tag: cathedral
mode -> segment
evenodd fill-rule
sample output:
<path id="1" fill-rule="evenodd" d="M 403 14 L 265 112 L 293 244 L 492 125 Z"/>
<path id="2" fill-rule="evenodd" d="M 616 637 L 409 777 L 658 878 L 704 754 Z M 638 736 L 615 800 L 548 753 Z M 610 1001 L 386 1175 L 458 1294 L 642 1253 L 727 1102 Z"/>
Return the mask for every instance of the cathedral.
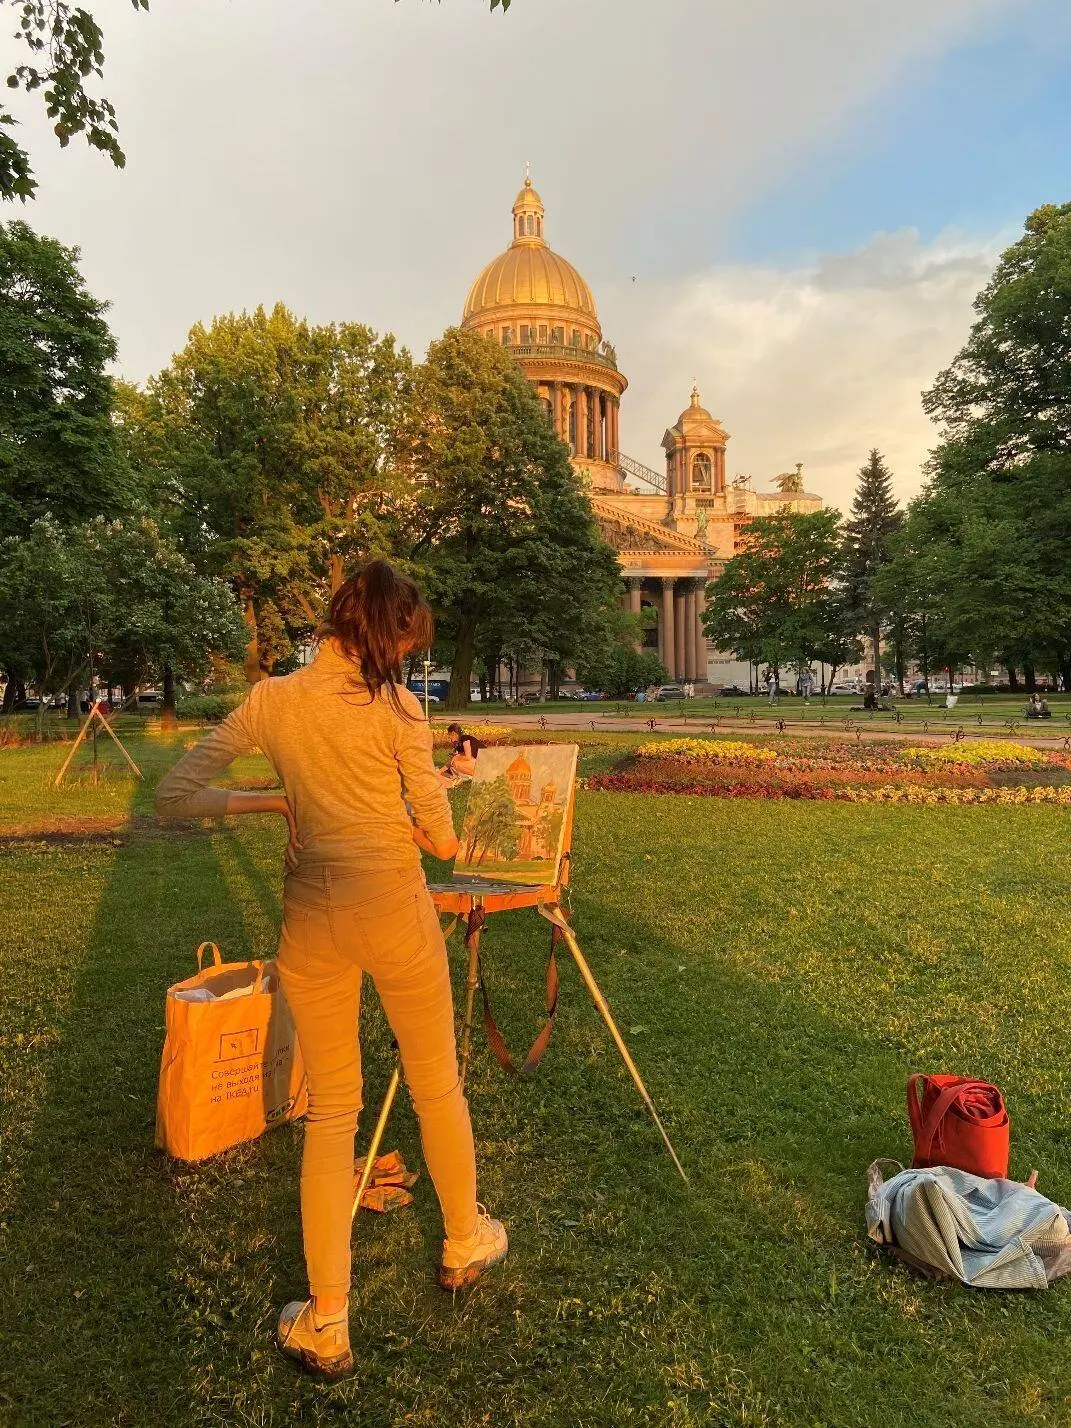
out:
<path id="1" fill-rule="evenodd" d="M 631 611 L 652 607 L 657 619 L 649 634 L 672 678 L 718 684 L 736 676 L 737 661 L 710 650 L 702 629 L 705 586 L 735 550 L 739 533 L 751 518 L 785 509 L 800 512 L 821 509 L 821 498 L 804 491 L 800 468 L 776 477 L 773 492 L 753 492 L 748 477 L 726 478 L 727 431 L 701 404 L 698 389 L 664 436 L 665 472 L 654 471 L 620 451 L 619 407 L 628 385 L 612 344 L 604 339 L 592 291 L 576 269 L 546 243 L 544 204 L 528 177 L 513 206 L 511 245 L 482 271 L 470 288 L 461 325 L 506 346 L 532 384 L 588 486 L 593 510 L 604 539 L 616 549 Z"/>

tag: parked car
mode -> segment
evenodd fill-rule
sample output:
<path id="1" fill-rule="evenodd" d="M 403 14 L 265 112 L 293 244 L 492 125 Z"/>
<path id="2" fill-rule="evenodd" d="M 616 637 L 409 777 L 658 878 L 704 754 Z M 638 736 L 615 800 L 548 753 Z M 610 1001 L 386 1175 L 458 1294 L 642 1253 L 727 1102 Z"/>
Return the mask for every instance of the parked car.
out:
<path id="1" fill-rule="evenodd" d="M 161 703 L 163 698 L 162 694 L 157 691 L 139 692 L 136 696 L 136 705 L 138 709 L 147 708 L 152 708 Z"/>
<path id="2" fill-rule="evenodd" d="M 860 692 L 854 685 L 843 683 L 836 683 L 829 688 L 829 694 L 838 694 L 855 695 Z"/>
<path id="3" fill-rule="evenodd" d="M 734 684 L 723 687 L 719 690 L 719 697 L 731 698 L 748 697 L 748 692 Z"/>
<path id="4" fill-rule="evenodd" d="M 605 697 L 602 691 L 594 691 L 582 690 L 577 693 L 576 697 L 581 701 L 586 702 L 601 701 Z"/>
<path id="5" fill-rule="evenodd" d="M 656 700 L 660 702 L 683 700 L 687 697 L 684 690 L 680 685 L 674 684 L 669 684 L 660 687 L 655 696 Z"/>
<path id="6" fill-rule="evenodd" d="M 38 697 L 29 696 L 16 703 L 14 712 L 18 713 L 27 712 L 36 712 L 40 707 L 41 701 Z"/>

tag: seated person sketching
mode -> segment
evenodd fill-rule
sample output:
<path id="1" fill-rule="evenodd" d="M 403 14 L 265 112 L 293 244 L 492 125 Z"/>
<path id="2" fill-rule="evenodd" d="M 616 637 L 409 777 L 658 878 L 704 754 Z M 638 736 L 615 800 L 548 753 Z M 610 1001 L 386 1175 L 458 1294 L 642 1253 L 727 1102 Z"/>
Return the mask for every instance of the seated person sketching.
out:
<path id="1" fill-rule="evenodd" d="M 448 726 L 448 732 L 453 738 L 453 751 L 442 772 L 443 781 L 450 786 L 472 777 L 475 770 L 477 755 L 483 743 L 473 735 L 465 733 L 459 723 L 455 722 Z"/>
<path id="2" fill-rule="evenodd" d="M 1045 699 L 1039 694 L 1035 692 L 1032 696 L 1025 711 L 1025 718 L 1051 718 L 1051 712 Z"/>

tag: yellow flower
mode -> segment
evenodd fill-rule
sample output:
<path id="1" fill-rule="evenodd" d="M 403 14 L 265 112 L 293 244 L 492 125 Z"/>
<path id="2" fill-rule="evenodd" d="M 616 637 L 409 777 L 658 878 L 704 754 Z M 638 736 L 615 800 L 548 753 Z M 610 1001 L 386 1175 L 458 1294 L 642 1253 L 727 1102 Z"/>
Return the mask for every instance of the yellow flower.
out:
<path id="1" fill-rule="evenodd" d="M 777 755 L 774 750 L 761 746 L 738 741 L 681 738 L 647 742 L 635 749 L 638 758 L 669 758 L 683 762 L 722 762 L 762 764 L 775 762 Z"/>
<path id="2" fill-rule="evenodd" d="M 1047 762 L 1047 755 L 1042 751 L 1007 741 L 984 739 L 970 739 L 939 746 L 909 747 L 903 750 L 904 757 L 925 767 L 956 765 L 971 767 L 984 767 L 992 765 L 1038 766 Z"/>

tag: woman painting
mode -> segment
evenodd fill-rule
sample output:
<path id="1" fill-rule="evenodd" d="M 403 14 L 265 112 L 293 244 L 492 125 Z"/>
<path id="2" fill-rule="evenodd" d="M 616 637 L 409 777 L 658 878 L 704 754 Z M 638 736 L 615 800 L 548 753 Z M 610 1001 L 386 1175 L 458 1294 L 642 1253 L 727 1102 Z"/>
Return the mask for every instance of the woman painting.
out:
<path id="1" fill-rule="evenodd" d="M 348 1319 L 354 1142 L 362 1089 L 358 1020 L 362 973 L 370 975 L 394 1033 L 419 1124 L 426 1163 L 442 1209 L 446 1233 L 438 1282 L 450 1290 L 470 1283 L 507 1253 L 506 1229 L 477 1206 L 473 1136 L 456 1060 L 453 1010 L 445 944 L 421 868 L 419 849 L 448 860 L 458 850 L 448 802 L 433 762 L 431 733 L 416 699 L 399 681 L 405 656 L 432 643 L 432 615 L 414 583 L 377 559 L 335 593 L 313 663 L 293 674 L 256 684 L 244 704 L 165 775 L 155 798 L 159 814 L 176 817 L 281 814 L 290 828 L 278 965 L 307 1071 L 309 1103 L 301 1172 L 301 1213 L 310 1298 L 285 1305 L 278 1323 L 278 1345 L 309 1370 L 336 1377 L 352 1369 Z M 259 750 L 268 756 L 285 793 L 239 792 L 210 787 L 210 782 L 236 758 Z"/>

